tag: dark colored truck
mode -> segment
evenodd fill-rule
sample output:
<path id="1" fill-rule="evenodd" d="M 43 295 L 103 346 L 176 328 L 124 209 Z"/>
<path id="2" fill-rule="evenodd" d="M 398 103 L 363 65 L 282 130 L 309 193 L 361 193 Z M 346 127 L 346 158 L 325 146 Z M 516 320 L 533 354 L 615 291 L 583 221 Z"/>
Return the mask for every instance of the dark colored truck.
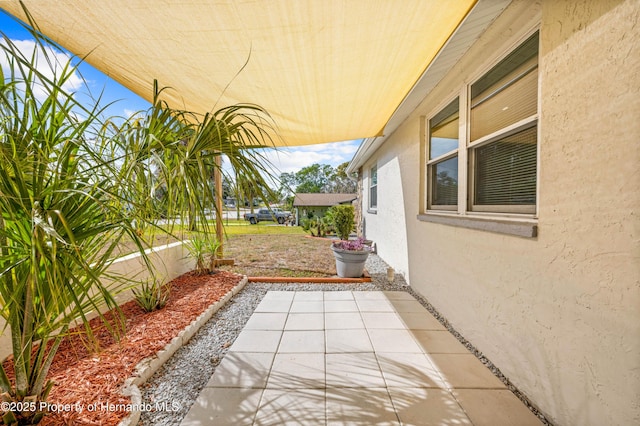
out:
<path id="1" fill-rule="evenodd" d="M 271 209 L 260 209 L 255 213 L 245 213 L 243 218 L 251 223 L 249 224 L 256 224 L 261 221 L 275 221 L 280 224 L 283 224 L 292 220 L 292 216 L 290 212 L 277 208 Z"/>

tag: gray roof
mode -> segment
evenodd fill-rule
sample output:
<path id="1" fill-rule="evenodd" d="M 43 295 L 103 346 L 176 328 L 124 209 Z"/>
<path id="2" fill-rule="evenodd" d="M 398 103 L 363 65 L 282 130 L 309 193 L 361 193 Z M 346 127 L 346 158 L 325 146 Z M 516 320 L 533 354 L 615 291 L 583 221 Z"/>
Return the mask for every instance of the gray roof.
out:
<path id="1" fill-rule="evenodd" d="M 303 206 L 316 206 L 320 207 L 327 206 L 331 206 L 341 204 L 346 204 L 350 203 L 357 198 L 357 194 L 353 193 L 296 193 L 293 204 L 294 207 Z"/>

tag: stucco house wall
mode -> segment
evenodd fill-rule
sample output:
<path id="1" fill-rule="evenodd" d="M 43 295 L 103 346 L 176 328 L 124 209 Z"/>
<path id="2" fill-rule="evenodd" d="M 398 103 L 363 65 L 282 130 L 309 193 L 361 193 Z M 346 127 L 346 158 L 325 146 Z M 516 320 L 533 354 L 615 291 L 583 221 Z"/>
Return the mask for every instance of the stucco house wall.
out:
<path id="1" fill-rule="evenodd" d="M 395 132 L 367 159 L 362 168 L 363 212 L 366 236 L 377 241 L 380 256 L 398 270 L 406 271 L 411 286 L 426 297 L 460 333 L 489 358 L 548 418 L 558 425 L 621 425 L 640 424 L 640 171 L 640 5 L 639 1 L 524 0 L 512 2 Z M 537 236 L 529 238 L 424 221 L 424 177 L 421 162 L 425 118 L 435 113 L 456 90 L 477 78 L 536 28 L 540 30 L 539 71 L 538 167 Z M 374 163 L 378 168 L 378 208 L 375 214 L 367 212 L 367 172 Z"/>
<path id="2" fill-rule="evenodd" d="M 363 233 L 366 238 L 375 241 L 377 253 L 390 265 L 394 268 L 396 273 L 403 275 L 408 282 L 409 261 L 406 228 L 407 215 L 406 208 L 405 191 L 413 192 L 411 189 L 402 184 L 402 170 L 411 169 L 405 164 L 401 164 L 401 159 L 407 162 L 407 158 L 401 155 L 397 156 L 396 150 L 390 150 L 383 146 L 371 161 L 367 162 L 363 168 L 363 194 L 362 201 L 363 221 Z M 377 166 L 377 185 L 378 199 L 376 208 L 371 208 L 370 200 L 371 170 L 373 166 Z"/>

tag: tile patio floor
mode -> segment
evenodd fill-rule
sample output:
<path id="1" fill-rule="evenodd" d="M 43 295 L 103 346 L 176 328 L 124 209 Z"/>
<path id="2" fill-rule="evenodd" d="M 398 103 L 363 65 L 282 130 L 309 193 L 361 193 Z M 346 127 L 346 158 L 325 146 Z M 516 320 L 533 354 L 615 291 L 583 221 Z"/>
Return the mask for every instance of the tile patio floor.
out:
<path id="1" fill-rule="evenodd" d="M 540 425 L 539 420 L 472 354 L 461 344 L 409 293 L 372 291 L 270 291 L 265 296 L 220 364 L 183 421 L 182 426 L 211 425 L 451 425 Z"/>

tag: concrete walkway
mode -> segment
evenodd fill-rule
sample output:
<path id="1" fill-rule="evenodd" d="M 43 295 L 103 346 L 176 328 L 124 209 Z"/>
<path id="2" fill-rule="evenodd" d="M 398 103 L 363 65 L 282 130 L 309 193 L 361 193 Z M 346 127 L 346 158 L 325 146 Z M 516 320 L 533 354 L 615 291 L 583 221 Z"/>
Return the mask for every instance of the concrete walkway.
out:
<path id="1" fill-rule="evenodd" d="M 406 292 L 354 291 L 270 291 L 265 296 L 183 421 L 182 426 L 209 425 L 455 425 L 540 425 L 539 420 L 472 354 L 462 345 L 412 296 Z"/>

